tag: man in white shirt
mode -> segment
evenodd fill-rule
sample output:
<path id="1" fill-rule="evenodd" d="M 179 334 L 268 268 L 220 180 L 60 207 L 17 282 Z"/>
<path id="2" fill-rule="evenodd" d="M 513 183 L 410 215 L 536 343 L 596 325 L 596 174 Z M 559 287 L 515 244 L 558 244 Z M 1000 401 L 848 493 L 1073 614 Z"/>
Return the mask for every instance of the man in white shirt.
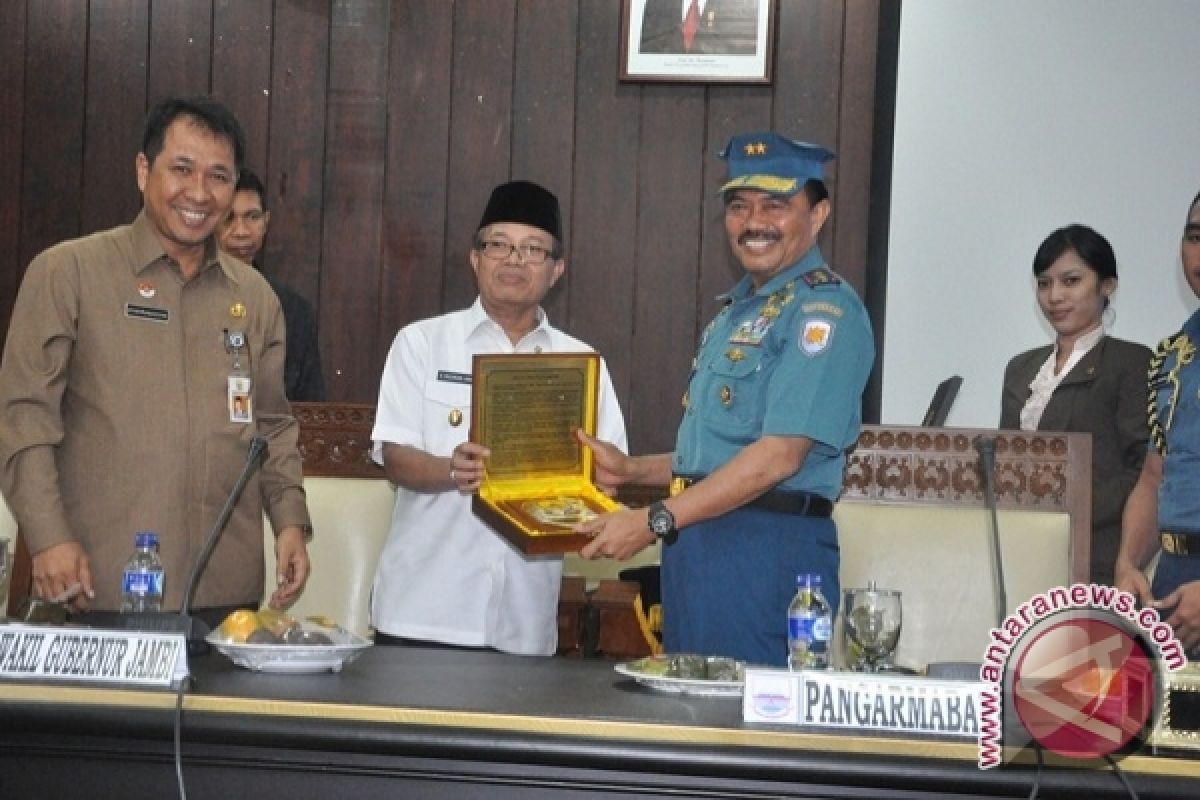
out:
<path id="1" fill-rule="evenodd" d="M 470 308 L 409 324 L 399 332 L 388 355 L 381 383 L 371 454 L 398 488 L 391 529 L 375 577 L 370 618 L 380 644 L 433 644 L 487 648 L 518 654 L 553 655 L 557 645 L 557 607 L 562 571 L 561 557 L 525 557 L 471 511 L 471 494 L 479 488 L 489 450 L 467 440 L 471 411 L 472 356 L 478 353 L 581 352 L 593 348 L 551 327 L 539 303 L 564 272 L 561 220 L 557 197 L 537 184 L 519 181 L 495 187 L 483 214 L 470 255 L 480 295 Z M 597 435 L 627 449 L 624 420 L 607 370 L 601 369 Z"/>

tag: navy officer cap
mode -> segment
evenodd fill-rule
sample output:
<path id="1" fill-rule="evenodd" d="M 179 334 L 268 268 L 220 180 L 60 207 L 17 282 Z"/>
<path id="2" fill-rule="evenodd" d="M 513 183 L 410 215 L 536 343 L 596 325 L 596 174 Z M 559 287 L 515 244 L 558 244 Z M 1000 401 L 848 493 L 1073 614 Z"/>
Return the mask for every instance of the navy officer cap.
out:
<path id="1" fill-rule="evenodd" d="M 791 196 L 800 191 L 808 180 L 824 180 L 824 163 L 836 157 L 833 152 L 819 145 L 798 141 L 770 132 L 734 135 L 719 156 L 727 161 L 728 180 L 721 188 L 722 192 L 741 188 L 761 190 L 773 194 Z"/>
<path id="2" fill-rule="evenodd" d="M 555 195 L 538 184 L 526 181 L 514 181 L 497 186 L 492 192 L 477 229 L 481 230 L 489 225 L 502 222 L 526 224 L 544 230 L 561 243 L 562 239 L 562 228 L 559 204 Z"/>

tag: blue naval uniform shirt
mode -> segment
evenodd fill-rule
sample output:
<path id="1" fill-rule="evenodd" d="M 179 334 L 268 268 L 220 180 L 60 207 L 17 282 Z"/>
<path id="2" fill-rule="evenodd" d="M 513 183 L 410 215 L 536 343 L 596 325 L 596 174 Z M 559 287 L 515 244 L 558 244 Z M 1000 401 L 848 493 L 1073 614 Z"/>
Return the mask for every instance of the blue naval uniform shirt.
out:
<path id="1" fill-rule="evenodd" d="M 1165 439 L 1163 473 L 1158 494 L 1158 517 L 1160 530 L 1185 533 L 1200 533 L 1200 364 L 1195 357 L 1200 341 L 1200 311 L 1196 311 L 1186 322 L 1181 333 L 1160 343 L 1152 368 L 1150 379 L 1158 426 L 1154 426 Z M 1152 435 L 1151 448 L 1158 446 Z"/>
<path id="2" fill-rule="evenodd" d="M 861 427 L 861 396 L 874 359 L 873 335 L 866 311 L 855 292 L 829 269 L 815 245 L 796 263 L 756 290 L 747 275 L 725 297 L 726 304 L 703 333 L 689 382 L 685 413 L 678 432 L 673 467 L 675 474 L 701 478 L 731 460 L 741 450 L 764 436 L 805 436 L 814 443 L 800 470 L 776 487 L 786 491 L 806 490 L 835 500 L 841 492 L 846 450 L 855 443 Z"/>

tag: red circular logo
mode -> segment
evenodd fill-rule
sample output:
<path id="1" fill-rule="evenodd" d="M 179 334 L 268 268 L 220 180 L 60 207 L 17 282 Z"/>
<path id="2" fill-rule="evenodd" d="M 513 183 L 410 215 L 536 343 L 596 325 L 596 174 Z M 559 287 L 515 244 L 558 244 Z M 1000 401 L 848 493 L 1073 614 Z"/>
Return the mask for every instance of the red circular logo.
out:
<path id="1" fill-rule="evenodd" d="M 1029 735 L 1048 750 L 1068 757 L 1086 759 L 1109 755 L 1123 748 L 1146 729 L 1157 707 L 1157 670 L 1143 643 L 1111 620 L 1086 613 L 1072 613 L 1064 619 L 1052 618 L 1029 634 L 1030 639 L 1011 674 L 1010 690 L 1015 711 Z"/>

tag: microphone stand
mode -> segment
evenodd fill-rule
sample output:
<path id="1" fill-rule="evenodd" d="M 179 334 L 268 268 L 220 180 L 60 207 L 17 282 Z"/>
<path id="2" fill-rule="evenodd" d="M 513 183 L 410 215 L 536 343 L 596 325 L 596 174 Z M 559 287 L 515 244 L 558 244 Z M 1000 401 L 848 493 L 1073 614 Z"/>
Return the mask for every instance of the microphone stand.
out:
<path id="1" fill-rule="evenodd" d="M 204 638 L 209 629 L 206 623 L 199 619 L 190 617 L 191 604 L 201 575 L 249 479 L 258 466 L 267 448 L 267 441 L 264 437 L 256 435 L 251 442 L 245 464 L 223 506 L 189 575 L 178 616 L 186 627 L 189 653 L 196 654 L 205 652 L 207 648 Z"/>
<path id="2" fill-rule="evenodd" d="M 995 438 L 980 436 L 975 438 L 973 444 L 979 454 L 984 482 L 985 502 L 990 515 L 991 550 L 993 569 L 993 592 L 996 608 L 996 628 L 1002 628 L 1007 611 L 1007 600 L 998 523 L 997 505 L 994 486 L 995 460 Z"/>

